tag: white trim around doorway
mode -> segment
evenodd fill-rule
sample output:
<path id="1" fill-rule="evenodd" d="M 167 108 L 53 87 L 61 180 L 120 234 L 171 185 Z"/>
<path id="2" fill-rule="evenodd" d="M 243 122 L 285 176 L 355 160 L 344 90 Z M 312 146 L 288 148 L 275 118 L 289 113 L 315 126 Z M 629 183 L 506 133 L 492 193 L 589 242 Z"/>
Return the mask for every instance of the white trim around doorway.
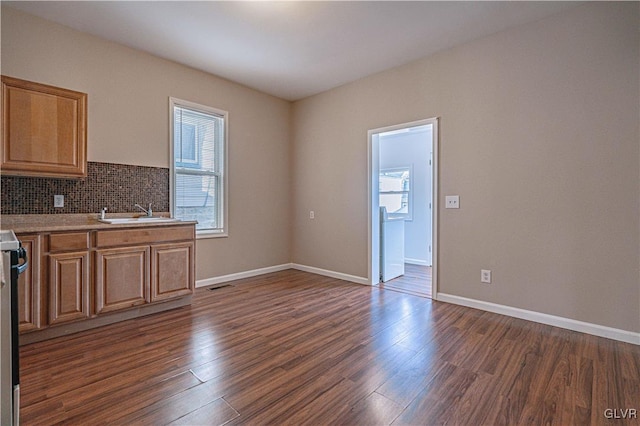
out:
<path id="1" fill-rule="evenodd" d="M 378 135 L 384 133 L 402 129 L 426 125 L 432 125 L 432 147 L 433 151 L 432 164 L 432 285 L 431 293 L 432 299 L 437 300 L 438 278 L 438 254 L 439 250 L 438 229 L 438 205 L 439 171 L 438 167 L 439 159 L 439 132 L 438 125 L 439 120 L 437 117 L 369 130 L 367 147 L 368 151 L 368 278 L 369 285 L 379 285 L 379 262 L 373 262 L 374 257 L 379 258 L 380 248 L 379 239 L 380 235 L 379 226 L 379 202 L 378 197 L 373 195 L 378 193 L 379 165 L 379 144 Z"/>

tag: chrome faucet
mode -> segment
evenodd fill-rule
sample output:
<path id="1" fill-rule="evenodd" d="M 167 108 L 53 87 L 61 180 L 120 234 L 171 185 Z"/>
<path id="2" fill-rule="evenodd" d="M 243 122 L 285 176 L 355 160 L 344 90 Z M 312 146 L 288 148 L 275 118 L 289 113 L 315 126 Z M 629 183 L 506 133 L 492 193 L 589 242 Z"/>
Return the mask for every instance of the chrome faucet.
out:
<path id="1" fill-rule="evenodd" d="M 106 213 L 107 209 L 108 208 L 104 207 L 101 209 L 100 218 L 101 219 L 103 220 L 106 219 Z"/>
<path id="2" fill-rule="evenodd" d="M 145 212 L 147 217 L 152 217 L 153 214 L 152 209 L 152 203 L 149 203 L 149 205 L 148 209 L 146 209 L 137 203 L 133 206 Z"/>

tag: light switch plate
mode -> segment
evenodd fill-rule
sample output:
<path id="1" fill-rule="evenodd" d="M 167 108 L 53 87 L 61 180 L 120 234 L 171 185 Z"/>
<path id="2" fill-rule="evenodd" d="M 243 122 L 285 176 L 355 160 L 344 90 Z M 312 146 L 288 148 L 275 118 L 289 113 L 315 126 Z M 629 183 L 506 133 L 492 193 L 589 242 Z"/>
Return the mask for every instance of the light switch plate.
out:
<path id="1" fill-rule="evenodd" d="M 54 208 L 60 208 L 64 207 L 64 195 L 54 195 Z"/>
<path id="2" fill-rule="evenodd" d="M 445 196 L 445 208 L 450 209 L 458 209 L 459 207 L 459 196 L 457 195 L 453 195 L 449 196 Z"/>

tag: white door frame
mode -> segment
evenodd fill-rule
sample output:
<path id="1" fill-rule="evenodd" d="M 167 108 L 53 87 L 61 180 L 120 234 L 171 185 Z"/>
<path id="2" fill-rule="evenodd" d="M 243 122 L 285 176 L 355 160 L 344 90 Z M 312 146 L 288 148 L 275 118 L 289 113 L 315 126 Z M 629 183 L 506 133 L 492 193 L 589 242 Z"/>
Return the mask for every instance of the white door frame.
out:
<path id="1" fill-rule="evenodd" d="M 439 250 L 438 233 L 438 176 L 439 144 L 438 117 L 427 119 L 380 128 L 374 129 L 368 131 L 368 249 L 368 280 L 370 285 L 376 285 L 380 283 L 380 259 L 379 199 L 377 195 L 379 191 L 379 134 L 401 129 L 432 124 L 432 147 L 433 151 L 432 168 L 432 287 L 432 299 L 437 300 L 438 276 L 438 254 Z"/>

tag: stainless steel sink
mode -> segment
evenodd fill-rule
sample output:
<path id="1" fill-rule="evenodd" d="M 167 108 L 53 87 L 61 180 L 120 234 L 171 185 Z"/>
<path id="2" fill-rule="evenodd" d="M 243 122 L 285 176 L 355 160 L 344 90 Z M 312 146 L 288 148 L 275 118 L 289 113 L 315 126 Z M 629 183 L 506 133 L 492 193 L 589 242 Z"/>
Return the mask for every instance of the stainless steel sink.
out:
<path id="1" fill-rule="evenodd" d="M 149 217 L 143 216 L 141 217 L 113 218 L 97 219 L 101 222 L 111 224 L 125 224 L 148 223 L 176 222 L 180 220 L 179 219 L 163 217 Z"/>

